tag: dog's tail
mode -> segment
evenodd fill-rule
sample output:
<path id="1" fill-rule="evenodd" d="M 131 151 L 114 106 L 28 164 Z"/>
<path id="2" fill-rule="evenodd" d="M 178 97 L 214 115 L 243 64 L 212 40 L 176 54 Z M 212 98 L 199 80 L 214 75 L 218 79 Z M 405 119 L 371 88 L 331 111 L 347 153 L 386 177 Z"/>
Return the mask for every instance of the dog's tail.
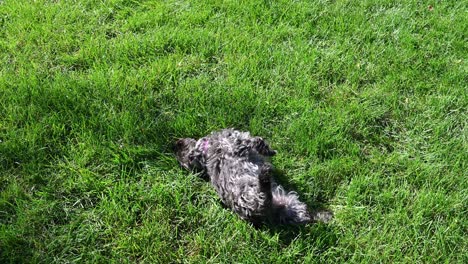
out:
<path id="1" fill-rule="evenodd" d="M 262 192 L 266 193 L 268 195 L 267 200 L 271 201 L 270 218 L 274 223 L 283 224 L 304 224 L 310 222 L 311 218 L 307 210 L 307 205 L 299 201 L 297 193 L 293 192 L 286 192 L 283 188 L 272 181 L 272 167 L 267 163 L 260 168 L 259 179 Z"/>
<path id="2" fill-rule="evenodd" d="M 294 192 L 289 192 L 285 191 L 282 187 L 273 183 L 271 188 L 272 192 L 272 220 L 280 224 L 305 224 L 310 222 L 313 220 L 308 212 L 306 204 L 299 201 L 298 193 Z"/>
<path id="3" fill-rule="evenodd" d="M 265 164 L 260 168 L 259 179 L 262 192 L 267 194 L 267 200 L 271 201 L 269 204 L 271 205 L 270 216 L 272 222 L 276 224 L 306 224 L 312 222 L 327 222 L 332 219 L 333 215 L 330 211 L 317 211 L 310 214 L 305 203 L 301 202 L 297 193 L 292 191 L 290 192 L 285 191 L 282 186 L 276 184 L 272 179 L 272 169 L 271 165 Z"/>

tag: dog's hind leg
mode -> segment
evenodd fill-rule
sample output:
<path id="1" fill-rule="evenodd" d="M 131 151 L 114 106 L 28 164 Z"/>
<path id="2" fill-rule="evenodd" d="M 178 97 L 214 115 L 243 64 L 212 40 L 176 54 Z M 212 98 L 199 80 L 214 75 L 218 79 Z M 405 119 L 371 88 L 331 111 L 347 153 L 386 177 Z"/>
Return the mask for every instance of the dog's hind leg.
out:
<path id="1" fill-rule="evenodd" d="M 255 137 L 251 140 L 252 148 L 254 149 L 259 153 L 262 155 L 267 156 L 274 156 L 276 153 L 276 151 L 270 148 L 270 147 L 266 141 L 263 138 L 259 137 Z"/>

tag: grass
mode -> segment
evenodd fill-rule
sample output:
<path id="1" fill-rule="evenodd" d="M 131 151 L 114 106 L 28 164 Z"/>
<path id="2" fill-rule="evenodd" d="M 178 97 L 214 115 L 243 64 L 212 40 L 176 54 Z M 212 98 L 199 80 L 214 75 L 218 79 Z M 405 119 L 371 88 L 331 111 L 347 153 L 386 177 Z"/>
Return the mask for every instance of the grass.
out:
<path id="1" fill-rule="evenodd" d="M 73 263 L 77 262 L 214 263 L 467 263 L 467 105 L 467 5 L 465 1 L 325 1 L 148 1 L 114 0 L 50 1 L 0 0 L 0 228 L 0 263 Z M 335 219 L 330 223 L 294 228 L 254 228 L 223 207 L 209 184 L 179 168 L 170 151 L 170 143 L 179 137 L 198 137 L 224 127 L 235 127 L 267 138 L 279 152 L 273 163 L 287 174 L 283 183 L 296 189 L 311 207 L 324 206 L 334 211 Z"/>

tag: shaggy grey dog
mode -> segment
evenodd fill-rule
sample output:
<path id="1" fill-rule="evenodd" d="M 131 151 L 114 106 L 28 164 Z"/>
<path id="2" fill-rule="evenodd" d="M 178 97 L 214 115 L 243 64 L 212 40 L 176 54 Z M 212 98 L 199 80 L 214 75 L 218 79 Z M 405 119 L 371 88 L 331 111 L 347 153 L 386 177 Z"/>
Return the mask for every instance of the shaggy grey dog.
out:
<path id="1" fill-rule="evenodd" d="M 276 154 L 261 137 L 252 137 L 249 132 L 243 132 L 232 129 L 225 129 L 211 134 L 198 140 L 187 138 L 178 140 L 175 145 L 175 153 L 180 165 L 188 170 L 199 172 L 203 175 L 207 176 L 224 204 L 235 212 L 242 218 L 257 225 L 265 222 L 277 224 L 302 224 L 317 220 L 327 221 L 331 216 L 322 217 L 319 213 L 311 217 L 305 204 L 299 201 L 297 193 L 293 192 L 287 192 L 275 182 L 272 176 L 272 166 L 268 158 Z"/>

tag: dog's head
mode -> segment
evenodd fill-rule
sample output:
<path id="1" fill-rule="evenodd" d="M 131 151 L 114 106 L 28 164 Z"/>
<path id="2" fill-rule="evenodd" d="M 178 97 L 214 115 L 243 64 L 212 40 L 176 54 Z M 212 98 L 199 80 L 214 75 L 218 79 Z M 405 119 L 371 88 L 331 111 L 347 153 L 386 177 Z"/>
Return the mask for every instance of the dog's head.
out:
<path id="1" fill-rule="evenodd" d="M 196 140 L 191 138 L 184 138 L 177 140 L 174 146 L 174 151 L 177 159 L 181 166 L 188 170 L 192 170 L 197 171 L 201 170 L 202 168 L 200 161 L 200 154 L 198 150 L 197 152 L 196 145 Z"/>

